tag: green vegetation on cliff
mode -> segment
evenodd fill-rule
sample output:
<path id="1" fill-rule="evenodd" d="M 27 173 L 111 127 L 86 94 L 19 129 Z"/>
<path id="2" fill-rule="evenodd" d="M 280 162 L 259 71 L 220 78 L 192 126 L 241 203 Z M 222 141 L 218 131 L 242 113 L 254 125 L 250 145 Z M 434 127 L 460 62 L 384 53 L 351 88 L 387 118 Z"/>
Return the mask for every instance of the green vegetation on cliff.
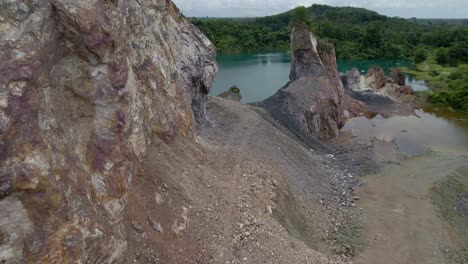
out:
<path id="1" fill-rule="evenodd" d="M 413 75 L 415 78 L 426 81 L 432 90 L 422 93 L 430 103 L 440 106 L 449 106 L 458 111 L 468 112 L 468 64 L 461 64 L 456 65 L 451 57 L 446 58 L 446 51 L 441 51 L 437 49 L 430 51 L 424 50 L 424 60 L 420 61 L 415 58 L 413 67 L 403 67 L 402 69 L 405 73 Z"/>
<path id="2" fill-rule="evenodd" d="M 304 19 L 307 15 L 313 22 L 312 26 L 315 33 L 321 38 L 335 45 L 338 58 L 345 59 L 414 58 L 416 51 L 422 48 L 428 51 L 440 48 L 445 48 L 444 53 L 448 52 L 450 57 L 463 61 L 468 61 L 468 28 L 459 23 L 421 23 L 416 20 L 410 20 L 399 18 L 391 18 L 362 8 L 344 7 L 334 7 L 315 4 L 308 8 L 300 7 L 298 15 Z M 289 43 L 290 23 L 298 9 L 296 9 L 278 15 L 259 18 L 249 18 L 241 19 L 229 18 L 223 19 L 193 18 L 192 22 L 204 32 L 215 45 L 220 53 L 243 53 L 263 51 L 289 51 Z"/>

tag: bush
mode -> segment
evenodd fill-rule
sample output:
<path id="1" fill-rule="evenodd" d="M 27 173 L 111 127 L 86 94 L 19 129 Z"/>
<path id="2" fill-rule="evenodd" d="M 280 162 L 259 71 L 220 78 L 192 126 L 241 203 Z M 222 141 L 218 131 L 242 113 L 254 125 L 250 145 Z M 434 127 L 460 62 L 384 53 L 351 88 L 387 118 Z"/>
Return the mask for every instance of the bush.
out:
<path id="1" fill-rule="evenodd" d="M 293 10 L 292 21 L 294 23 L 305 23 L 311 30 L 312 28 L 312 21 L 310 18 L 307 8 L 303 6 L 298 6 Z"/>
<path id="2" fill-rule="evenodd" d="M 453 109 L 465 112 L 468 112 L 468 66 L 464 65 L 458 68 L 450 77 L 450 80 L 448 84 L 448 88 L 434 93 L 429 98 L 432 103 L 440 105 L 451 106 Z"/>
<path id="3" fill-rule="evenodd" d="M 436 70 L 432 70 L 428 73 L 429 75 L 430 76 L 435 77 L 439 75 L 439 74 Z"/>
<path id="4" fill-rule="evenodd" d="M 454 58 L 461 61 L 468 61 L 468 41 L 463 41 L 465 42 L 458 42 L 454 43 L 450 49 L 449 53 L 450 57 Z"/>
<path id="5" fill-rule="evenodd" d="M 468 74 L 468 65 L 466 64 L 464 65 L 460 65 L 455 71 L 450 74 L 449 79 L 452 80 L 463 79 L 468 77 L 466 77 Z"/>
<path id="6" fill-rule="evenodd" d="M 422 48 L 419 48 L 415 51 L 414 56 L 414 61 L 415 63 L 419 63 L 424 62 L 427 58 L 427 53 L 426 49 Z"/>
<path id="7" fill-rule="evenodd" d="M 450 60 L 449 49 L 447 48 L 439 48 L 436 52 L 436 61 L 439 65 L 443 65 L 448 63 Z"/>

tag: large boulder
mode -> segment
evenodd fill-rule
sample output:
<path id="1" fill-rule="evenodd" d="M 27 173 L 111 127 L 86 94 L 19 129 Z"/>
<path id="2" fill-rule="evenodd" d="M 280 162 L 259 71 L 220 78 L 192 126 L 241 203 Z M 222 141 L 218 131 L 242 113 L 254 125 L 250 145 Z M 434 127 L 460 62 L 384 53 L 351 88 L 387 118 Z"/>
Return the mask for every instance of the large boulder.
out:
<path id="1" fill-rule="evenodd" d="M 206 101 L 216 70 L 215 49 L 204 35 L 186 20 L 170 0 L 81 0 L 0 1 L 1 18 L 0 27 L 0 202 L 0 263 L 104 263 L 125 262 L 126 239 L 122 222 L 122 213 L 126 204 L 128 187 L 154 135 L 168 142 L 176 136 L 193 137 L 196 124 L 203 124 L 206 120 Z"/>
<path id="2" fill-rule="evenodd" d="M 357 91 L 361 90 L 361 75 L 358 69 L 356 68 L 351 69 L 353 70 L 348 71 L 345 73 L 346 85 L 346 89 Z"/>
<path id="3" fill-rule="evenodd" d="M 234 85 L 227 91 L 221 93 L 217 96 L 228 100 L 237 101 L 241 101 L 242 99 L 241 93 L 239 88 L 238 87 Z"/>
<path id="4" fill-rule="evenodd" d="M 379 66 L 378 65 L 374 65 L 368 69 L 367 73 L 365 77 L 365 86 L 373 89 L 377 91 L 384 86 L 387 79 L 386 78 L 384 70 Z"/>
<path id="5" fill-rule="evenodd" d="M 390 80 L 400 86 L 405 86 L 405 74 L 400 70 L 402 69 L 396 68 L 390 68 L 389 71 L 389 76 Z"/>
<path id="6" fill-rule="evenodd" d="M 320 139 L 328 139 L 335 138 L 339 133 L 339 128 L 344 119 L 342 105 L 342 99 L 344 95 L 344 89 L 337 69 L 335 52 L 333 46 L 325 42 L 318 40 L 305 24 L 298 23 L 293 27 L 291 35 L 291 65 L 290 82 L 282 88 L 274 95 L 261 103 L 274 117 L 300 130 Z"/>

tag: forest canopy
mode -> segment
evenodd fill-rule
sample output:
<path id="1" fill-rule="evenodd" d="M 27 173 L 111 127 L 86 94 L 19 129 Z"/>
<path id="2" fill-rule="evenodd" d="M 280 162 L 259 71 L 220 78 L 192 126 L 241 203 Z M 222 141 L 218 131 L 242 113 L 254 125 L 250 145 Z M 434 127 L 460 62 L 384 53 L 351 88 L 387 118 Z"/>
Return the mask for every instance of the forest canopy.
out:
<path id="1" fill-rule="evenodd" d="M 442 21 L 407 19 L 385 16 L 362 8 L 346 7 L 335 7 L 314 4 L 310 8 L 300 7 L 278 15 L 258 18 L 194 18 L 190 20 L 215 44 L 219 53 L 245 53 L 289 50 L 289 38 L 291 21 L 295 19 L 306 20 L 313 30 L 320 38 L 334 44 L 339 59 L 347 59 L 408 58 L 419 61 L 424 59 L 424 54 L 433 49 L 440 49 L 440 59 L 446 63 L 455 63 L 459 61 L 468 61 L 468 28 L 465 20 L 458 23 L 446 23 Z"/>

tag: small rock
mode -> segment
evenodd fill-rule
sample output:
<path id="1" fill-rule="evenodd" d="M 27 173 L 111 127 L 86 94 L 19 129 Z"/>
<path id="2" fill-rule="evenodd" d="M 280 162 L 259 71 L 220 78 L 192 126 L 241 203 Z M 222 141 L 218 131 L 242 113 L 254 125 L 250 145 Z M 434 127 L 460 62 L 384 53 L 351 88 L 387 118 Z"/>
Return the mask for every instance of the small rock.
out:
<path id="1" fill-rule="evenodd" d="M 143 227 L 136 222 L 137 221 L 132 221 L 132 223 L 131 223 L 134 229 L 139 233 L 144 233 L 144 231 Z"/>
<path id="2" fill-rule="evenodd" d="M 159 231 L 157 232 L 163 233 L 163 229 L 160 223 L 155 221 L 152 219 L 148 217 L 148 219 L 150 222 L 150 223 L 154 230 Z"/>
<path id="3" fill-rule="evenodd" d="M 164 199 L 161 194 L 160 194 L 156 192 L 155 195 L 155 201 L 158 205 L 162 205 L 164 203 Z"/>
<path id="4" fill-rule="evenodd" d="M 237 101 L 241 101 L 242 97 L 240 91 L 240 90 L 237 86 L 233 85 L 229 90 L 222 93 L 217 96 L 228 100 Z"/>
<path id="5" fill-rule="evenodd" d="M 274 187 L 275 185 L 275 187 L 278 186 L 278 183 L 276 179 L 272 179 L 272 181 L 271 181 Z"/>
<path id="6" fill-rule="evenodd" d="M 268 213 L 271 214 L 273 213 L 272 208 L 272 206 L 268 205 L 267 208 Z"/>

